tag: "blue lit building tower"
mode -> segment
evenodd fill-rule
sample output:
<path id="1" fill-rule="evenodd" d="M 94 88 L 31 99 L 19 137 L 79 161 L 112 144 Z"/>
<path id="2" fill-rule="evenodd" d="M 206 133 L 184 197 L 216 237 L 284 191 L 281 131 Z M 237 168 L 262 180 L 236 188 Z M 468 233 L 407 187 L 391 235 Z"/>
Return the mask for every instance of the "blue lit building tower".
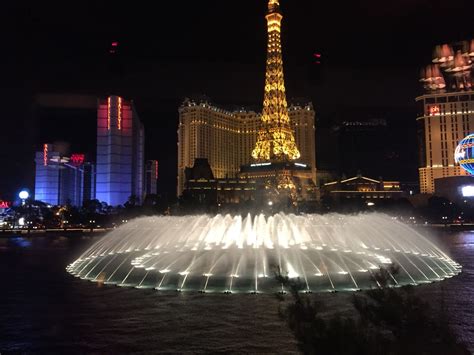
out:
<path id="1" fill-rule="evenodd" d="M 36 172 L 35 173 L 35 192 L 34 196 L 35 200 L 41 201 L 53 205 L 58 205 L 60 192 L 59 190 L 60 182 L 59 166 L 60 156 L 59 152 L 55 152 L 52 144 L 43 144 L 43 150 L 36 152 L 35 157 Z"/>
<path id="2" fill-rule="evenodd" d="M 35 200 L 41 201 L 53 205 L 64 205 L 68 204 L 79 207 L 87 200 L 94 199 L 95 195 L 93 183 L 95 178 L 94 164 L 85 161 L 85 154 L 78 154 L 66 155 L 66 153 L 53 144 L 44 144 L 41 151 L 36 152 L 35 159 L 36 170 L 35 179 Z"/>
<path id="3" fill-rule="evenodd" d="M 100 99 L 98 103 L 97 142 L 96 177 L 96 198 L 101 201 L 113 206 L 121 205 L 128 201 L 131 196 L 135 196 L 140 204 L 142 200 L 144 192 L 144 128 L 137 114 L 132 101 L 127 101 L 118 96 L 110 96 L 106 99 Z"/>

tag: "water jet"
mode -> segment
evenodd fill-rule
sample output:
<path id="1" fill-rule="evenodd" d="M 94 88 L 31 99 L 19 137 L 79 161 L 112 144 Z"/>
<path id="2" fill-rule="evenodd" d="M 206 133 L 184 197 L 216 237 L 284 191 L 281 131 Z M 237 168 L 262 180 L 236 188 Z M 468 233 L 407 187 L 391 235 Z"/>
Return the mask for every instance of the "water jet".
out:
<path id="1" fill-rule="evenodd" d="M 395 265 L 398 269 L 397 274 L 388 273 L 396 286 L 422 284 L 440 281 L 460 273 L 462 268 L 430 240 L 411 227 L 380 213 L 353 215 L 328 214 L 324 215 L 309 214 L 305 215 L 278 213 L 270 216 L 263 215 L 247 216 L 218 215 L 147 217 L 137 218 L 110 232 L 94 244 L 65 269 L 70 273 L 82 279 L 125 287 L 152 288 L 159 290 L 232 293 L 237 292 L 266 293 L 287 292 L 273 276 L 279 269 L 283 276 L 300 280 L 306 292 L 349 291 L 378 287 L 374 274 L 378 269 Z"/>

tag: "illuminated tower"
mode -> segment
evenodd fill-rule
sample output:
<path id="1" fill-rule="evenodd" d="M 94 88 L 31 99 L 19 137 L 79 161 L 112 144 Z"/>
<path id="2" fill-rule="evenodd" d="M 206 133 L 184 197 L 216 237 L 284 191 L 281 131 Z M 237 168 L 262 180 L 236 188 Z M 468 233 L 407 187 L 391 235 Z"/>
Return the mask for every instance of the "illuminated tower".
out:
<path id="1" fill-rule="evenodd" d="M 139 204 L 142 200 L 144 191 L 144 128 L 136 112 L 133 101 L 128 101 L 118 96 L 110 96 L 106 99 L 100 99 L 98 103 L 97 136 L 97 161 L 96 184 L 96 198 L 100 201 L 113 206 L 121 205 L 127 202 L 132 195 Z"/>
<path id="2" fill-rule="evenodd" d="M 268 30 L 268 46 L 267 51 L 266 74 L 263 110 L 261 120 L 261 127 L 258 133 L 256 145 L 252 153 L 252 157 L 259 161 L 285 161 L 300 159 L 300 152 L 296 146 L 293 132 L 290 123 L 287 105 L 284 82 L 282 53 L 281 46 L 281 21 L 283 17 L 280 12 L 279 5 L 279 0 L 269 0 L 268 9 L 268 14 L 266 15 Z"/>

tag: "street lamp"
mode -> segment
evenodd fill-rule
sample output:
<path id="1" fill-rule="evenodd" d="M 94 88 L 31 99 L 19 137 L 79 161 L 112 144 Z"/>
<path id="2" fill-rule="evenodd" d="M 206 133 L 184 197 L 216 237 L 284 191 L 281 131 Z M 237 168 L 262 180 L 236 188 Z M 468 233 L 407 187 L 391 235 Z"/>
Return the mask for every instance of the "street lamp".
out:
<path id="1" fill-rule="evenodd" d="M 22 201 L 22 205 L 25 205 L 25 201 L 29 198 L 29 192 L 25 190 L 23 190 L 19 192 L 19 197 Z"/>

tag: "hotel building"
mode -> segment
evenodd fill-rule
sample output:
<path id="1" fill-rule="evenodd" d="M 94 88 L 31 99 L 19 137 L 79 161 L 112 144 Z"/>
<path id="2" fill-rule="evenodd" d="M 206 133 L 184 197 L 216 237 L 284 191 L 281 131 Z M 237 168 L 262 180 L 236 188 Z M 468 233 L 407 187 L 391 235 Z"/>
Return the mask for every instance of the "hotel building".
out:
<path id="1" fill-rule="evenodd" d="M 456 147 L 460 141 L 474 129 L 474 91 L 470 92 L 458 92 L 435 94 L 429 94 L 418 97 L 416 100 L 419 105 L 419 110 L 417 119 L 419 143 L 419 163 L 420 193 L 435 193 L 435 179 L 455 176 L 468 175 L 466 171 L 459 166 L 455 164 L 454 157 Z"/>
<path id="2" fill-rule="evenodd" d="M 144 190 L 144 128 L 136 112 L 133 101 L 128 101 L 118 96 L 109 96 L 108 98 L 99 100 L 97 116 L 97 156 L 96 195 L 97 199 L 112 206 L 121 205 L 128 201 L 131 196 L 135 196 L 141 204 L 143 200 Z"/>
<path id="3" fill-rule="evenodd" d="M 95 168 L 93 164 L 85 161 L 85 154 L 74 154 L 67 156 L 59 152 L 53 144 L 44 144 L 41 151 L 36 152 L 35 159 L 36 170 L 35 179 L 35 199 L 51 205 L 63 205 L 70 204 L 78 207 L 82 206 L 83 202 L 95 198 L 94 184 L 95 176 Z"/>
<path id="4" fill-rule="evenodd" d="M 193 166 L 195 159 L 200 158 L 207 159 L 216 178 L 234 178 L 238 176 L 242 165 L 246 165 L 255 162 L 251 155 L 256 143 L 258 131 L 261 124 L 261 115 L 253 111 L 242 110 L 236 111 L 228 111 L 206 102 L 199 103 L 186 99 L 179 109 L 178 148 L 178 184 L 177 195 L 181 196 L 185 186 L 185 169 Z M 315 129 L 315 112 L 311 103 L 297 104 L 288 106 L 289 117 L 296 143 L 301 155 L 297 162 L 311 166 L 312 181 L 316 183 Z"/>
<path id="5" fill-rule="evenodd" d="M 444 45 L 436 47 L 433 63 L 422 71 L 421 79 L 426 93 L 416 98 L 417 108 L 417 121 L 419 153 L 419 169 L 420 193 L 435 193 L 435 180 L 448 177 L 468 175 L 460 166 L 455 164 L 455 148 L 464 137 L 473 132 L 474 126 L 474 98 L 472 68 L 472 59 L 474 59 L 474 40 L 453 45 Z"/>
<path id="6" fill-rule="evenodd" d="M 158 194 L 157 193 L 157 189 L 158 173 L 159 175 L 158 168 L 159 170 L 158 160 L 148 160 L 146 163 L 146 184 L 145 191 L 146 195 Z"/>

